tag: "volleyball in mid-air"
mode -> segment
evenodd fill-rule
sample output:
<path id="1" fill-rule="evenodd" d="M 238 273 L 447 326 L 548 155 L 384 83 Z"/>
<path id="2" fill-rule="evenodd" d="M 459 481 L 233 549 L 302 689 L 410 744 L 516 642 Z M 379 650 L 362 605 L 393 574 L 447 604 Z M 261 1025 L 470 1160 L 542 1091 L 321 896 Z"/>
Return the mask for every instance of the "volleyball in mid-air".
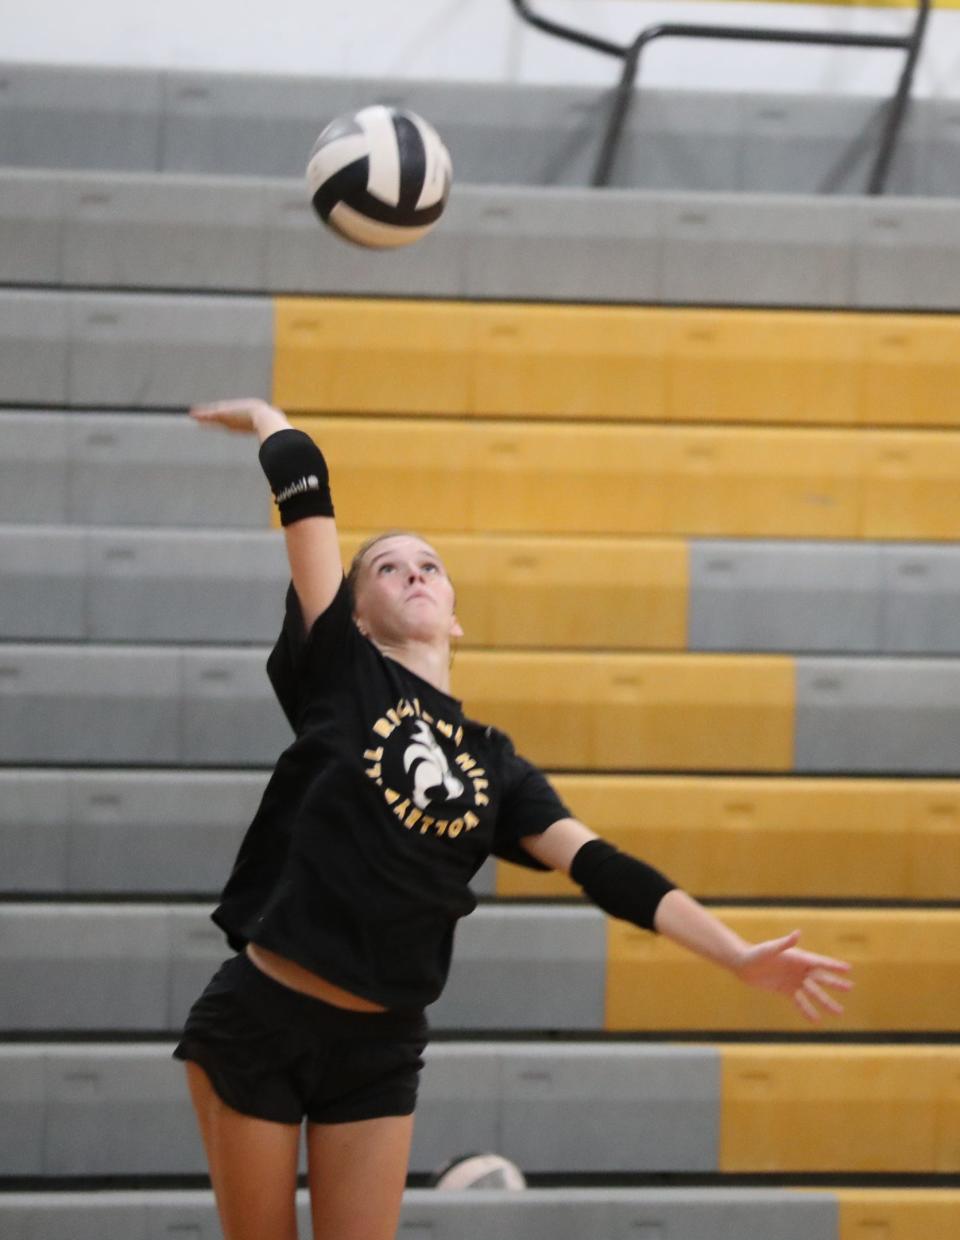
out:
<path id="1" fill-rule="evenodd" d="M 413 112 L 376 104 L 332 121 L 320 134 L 310 156 L 306 175 L 313 207 L 322 220 L 343 237 L 364 247 L 385 248 L 404 246 L 424 236 L 440 218 L 448 197 L 452 176 L 451 158 L 434 127 Z"/>

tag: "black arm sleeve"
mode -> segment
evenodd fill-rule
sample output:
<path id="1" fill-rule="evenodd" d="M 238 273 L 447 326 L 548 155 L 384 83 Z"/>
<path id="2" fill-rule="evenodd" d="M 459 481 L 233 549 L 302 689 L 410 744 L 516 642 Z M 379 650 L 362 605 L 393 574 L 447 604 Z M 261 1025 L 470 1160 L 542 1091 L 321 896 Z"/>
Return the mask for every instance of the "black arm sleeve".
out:
<path id="1" fill-rule="evenodd" d="M 583 845 L 574 856 L 569 873 L 592 901 L 609 914 L 651 931 L 655 930 L 654 915 L 663 897 L 676 886 L 667 877 L 646 863 L 622 852 L 605 840 L 595 838 Z"/>
<path id="2" fill-rule="evenodd" d="M 328 471 L 324 456 L 319 448 L 305 432 L 294 428 L 286 428 L 274 432 L 263 441 L 258 454 L 261 466 L 269 482 L 280 514 L 281 523 L 284 527 L 308 516 L 334 517 L 334 510 L 330 492 Z"/>

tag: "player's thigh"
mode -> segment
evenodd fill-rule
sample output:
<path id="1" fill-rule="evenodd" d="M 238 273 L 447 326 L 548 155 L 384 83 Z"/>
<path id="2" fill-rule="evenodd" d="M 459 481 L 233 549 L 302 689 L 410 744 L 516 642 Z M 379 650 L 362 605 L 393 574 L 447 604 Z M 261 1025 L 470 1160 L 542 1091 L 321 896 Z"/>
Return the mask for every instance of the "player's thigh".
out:
<path id="1" fill-rule="evenodd" d="M 414 1118 L 410 1115 L 385 1117 L 335 1124 L 307 1123 L 308 1170 L 314 1240 L 394 1240 L 397 1230 L 408 1166 Z"/>
<path id="2" fill-rule="evenodd" d="M 206 1151 L 212 1183 L 225 1240 L 297 1240 L 295 1201 L 301 1126 L 254 1118 L 229 1107 L 216 1093 L 205 1071 L 193 1061 L 185 1064 L 192 1100 Z"/>

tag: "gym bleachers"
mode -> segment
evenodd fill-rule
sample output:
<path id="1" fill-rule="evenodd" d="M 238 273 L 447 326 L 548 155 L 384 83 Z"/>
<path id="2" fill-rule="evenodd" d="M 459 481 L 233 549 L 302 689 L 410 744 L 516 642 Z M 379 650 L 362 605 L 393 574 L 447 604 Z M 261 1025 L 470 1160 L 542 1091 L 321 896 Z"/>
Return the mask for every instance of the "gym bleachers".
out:
<path id="1" fill-rule="evenodd" d="M 276 400 L 295 413 L 428 414 L 479 419 L 511 418 L 730 424 L 954 430 L 959 332 L 952 316 L 871 315 L 844 311 L 720 310 L 607 306 L 547 306 L 399 300 L 286 298 L 7 290 L 0 296 L 0 348 L 7 377 L 3 402 L 151 409 L 182 405 L 187 384 L 198 385 L 204 397 L 231 378 L 244 389 Z"/>
<path id="2" fill-rule="evenodd" d="M 427 420 L 359 418 L 296 418 L 297 426 L 322 437 L 340 479 L 341 509 L 348 524 L 383 524 L 389 513 L 403 525 L 417 524 L 429 534 L 452 530 L 564 534 L 687 535 L 741 538 L 951 540 L 960 524 L 960 507 L 952 481 L 960 464 L 960 436 L 955 433 L 841 429 L 571 425 L 565 424 L 433 423 Z M 393 466 L 401 442 L 417 457 L 424 489 L 413 492 Z"/>
<path id="3" fill-rule="evenodd" d="M 720 1048 L 647 1044 L 461 1042 L 432 1044 L 411 1160 L 413 1171 L 423 1174 L 442 1161 L 452 1128 L 466 1149 L 498 1147 L 529 1171 L 750 1173 L 788 1168 L 799 1173 L 870 1169 L 905 1172 L 948 1167 L 955 1154 L 956 1126 L 942 1123 L 933 1102 L 956 1094 L 957 1048 L 728 1045 Z M 116 1046 L 93 1043 L 72 1048 L 40 1043 L 3 1052 L 0 1065 L 6 1103 L 17 1120 L 17 1138 L 4 1140 L 4 1166 L 16 1165 L 23 1175 L 195 1174 L 203 1171 L 202 1151 L 185 1098 L 185 1082 L 169 1072 L 169 1044 Z M 885 1142 L 884 1127 L 892 1113 L 902 1126 L 903 1139 L 893 1151 Z M 817 1112 L 832 1098 L 836 1118 L 824 1127 Z M 100 1140 L 78 1140 L 99 1131 Z"/>
<path id="4" fill-rule="evenodd" d="M 954 621 L 960 593 L 960 553 L 951 545 L 658 538 L 442 534 L 435 540 L 457 584 L 458 605 L 469 624 L 462 648 L 528 648 L 684 651 L 959 655 L 960 637 Z M 0 524 L 0 569 L 10 588 L 0 595 L 0 624 L 6 641 L 56 641 L 268 644 L 276 636 L 275 596 L 289 575 L 283 545 L 267 530 L 171 528 L 184 511 L 181 502 L 169 504 L 165 529 L 85 525 L 77 512 L 74 525 L 16 525 L 13 518 L 24 513 L 28 489 L 13 490 L 27 468 L 22 439 L 16 449 L 9 434 L 5 438 L 20 469 L 10 471 L 6 524 Z M 249 499 L 251 514 L 264 506 L 260 482 L 245 453 L 226 477 L 221 498 Z M 48 430 L 49 442 L 36 437 L 32 470 L 55 440 L 51 415 L 18 420 L 17 430 Z M 69 461 L 61 457 L 42 482 L 64 502 Z M 353 532 L 342 539 L 347 560 L 363 537 Z M 210 506 L 198 519 L 216 523 L 227 508 Z M 170 497 L 169 487 L 156 487 L 156 502 Z M 0 415 L 0 437 L 15 425 Z M 124 515 L 131 521 L 138 515 L 131 504 Z M 144 484 L 140 506 L 150 498 Z"/>
<path id="5" fill-rule="evenodd" d="M 579 775 L 555 775 L 557 789 L 576 814 L 626 850 L 643 854 L 668 873 L 684 871 L 688 884 L 706 898 L 943 901 L 954 897 L 960 817 L 960 784 L 952 780 L 697 776 Z M 44 770 L 0 769 L 0 891 L 3 895 L 188 894 L 215 891 L 234 857 L 237 822 L 251 819 L 266 783 L 266 771 Z M 490 862 L 473 880 L 477 894 L 510 897 L 574 896 L 577 888 L 565 876 Z M 190 867 L 182 858 L 192 841 Z"/>
<path id="6" fill-rule="evenodd" d="M 641 1234 L 668 1234 L 679 1226 L 686 1240 L 766 1240 L 775 1233 L 779 1240 L 833 1240 L 837 1235 L 838 1195 L 777 1193 L 772 1191 L 655 1189 L 647 1190 L 532 1189 L 522 1194 L 484 1190 L 467 1191 L 453 1198 L 427 1190 L 410 1190 L 405 1200 L 401 1226 L 402 1236 L 415 1240 L 489 1240 L 490 1236 L 522 1235 L 537 1240 L 578 1240 L 585 1235 L 615 1235 L 620 1227 Z M 139 1237 L 147 1234 L 170 1235 L 186 1229 L 200 1240 L 219 1238 L 211 1195 L 193 1191 L 176 1194 L 146 1191 L 141 1194 L 103 1192 L 92 1204 L 71 1193 L 49 1195 L 11 1194 L 8 1210 L 12 1240 L 99 1240 L 105 1234 Z M 944 1210 L 930 1210 L 926 1202 L 886 1204 L 883 1219 L 904 1218 L 903 1206 L 928 1223 L 947 1217 Z M 298 1194 L 298 1218 L 301 1234 L 309 1234 L 309 1209 L 305 1190 Z M 77 1206 L 84 1207 L 78 1223 Z"/>
<path id="7" fill-rule="evenodd" d="M 350 418 L 297 418 L 297 425 L 323 438 L 340 481 L 341 508 L 348 528 L 389 523 L 414 524 L 427 533 L 701 536 L 708 538 L 951 541 L 960 521 L 960 505 L 953 479 L 960 464 L 960 432 L 933 431 L 613 425 L 381 419 L 356 415 Z M 10 445 L 0 465 L 0 520 L 10 522 L 32 511 L 52 522 L 81 520 L 98 524 L 192 526 L 230 517 L 236 526 L 267 528 L 267 501 L 250 493 L 257 466 L 235 441 L 225 452 L 177 415 L 125 418 L 107 414 L 51 413 L 45 409 L 0 412 L 0 445 Z M 416 454 L 424 488 L 414 494 L 392 467 L 400 444 Z M 124 457 L 128 473 L 107 487 L 102 474 Z M 188 472 L 196 479 L 192 489 L 170 490 L 169 481 Z M 230 487 L 230 467 L 238 463 L 242 488 Z M 179 382 L 175 378 L 167 394 L 172 405 Z M 128 398 L 141 378 L 130 375 Z M 52 481 L 61 487 L 46 499 Z"/>
<path id="8" fill-rule="evenodd" d="M 808 899 L 933 901 L 950 899 L 954 891 L 960 788 L 955 781 L 776 777 L 557 775 L 557 787 L 575 812 L 625 849 L 646 854 L 667 872 L 684 867 L 695 890 L 712 898 Z M 0 770 L 3 894 L 190 893 L 215 890 L 234 853 L 236 822 L 251 818 L 267 780 L 264 772 L 45 770 Z M 526 871 L 501 863 L 483 868 L 474 883 L 479 894 L 507 896 L 572 896 L 576 889 L 561 875 Z M 187 868 L 181 863 L 185 838 L 204 842 Z M 832 858 L 827 870 L 820 861 L 825 852 Z"/>
<path id="9" fill-rule="evenodd" d="M 309 413 L 354 411 L 510 417 L 807 425 L 955 426 L 952 396 L 957 374 L 958 327 L 951 317 L 887 315 L 879 321 L 867 314 L 837 312 L 483 304 L 348 301 L 278 298 L 273 397 L 292 410 Z M 350 384 L 359 356 L 378 364 Z M 434 364 L 426 372 L 417 362 L 422 350 L 433 347 Z M 410 346 L 401 357 L 398 341 Z"/>
<path id="10" fill-rule="evenodd" d="M 679 1033 L 803 1033 L 804 1021 L 789 1004 L 773 1005 L 765 993 L 742 994 L 737 982 L 679 949 L 630 926 L 610 925 L 592 908 L 508 904 L 483 906 L 458 933 L 456 969 L 442 998 L 430 1010 L 435 1030 L 502 1029 Z M 221 932 L 207 922 L 205 905 L 139 903 L 134 906 L 34 902 L 0 908 L 1 1027 L 24 1034 L 55 1031 L 155 1033 L 180 1028 L 191 1001 L 224 956 Z M 855 960 L 861 985 L 848 1001 L 843 1029 L 860 1034 L 945 1034 L 960 1020 L 960 996 L 950 982 L 960 965 L 960 915 L 955 910 L 847 909 L 727 907 L 717 905 L 724 920 L 751 941 L 780 937 L 801 924 L 811 950 Z M 37 989 L 33 972 L 41 959 L 50 985 Z"/>
<path id="11" fill-rule="evenodd" d="M 778 195 L 758 190 L 744 193 L 608 190 L 602 194 L 574 186 L 543 189 L 499 184 L 459 184 L 440 229 L 413 251 L 392 255 L 390 263 L 321 235 L 299 179 L 226 178 L 205 173 L 97 172 L 1 167 L 0 172 L 0 277 L 6 284 L 43 287 L 375 295 L 618 303 L 951 310 L 956 304 L 959 224 L 951 201 L 926 197 L 871 200 L 849 196 Z"/>
<path id="12" fill-rule="evenodd" d="M 629 124 L 613 191 L 585 190 L 604 100 L 586 90 L 0 66 L 0 699 L 0 1135 L 0 1235 L 6 1240 L 125 1240 L 220 1235 L 185 1079 L 169 1055 L 183 1013 L 228 949 L 207 916 L 288 732 L 262 668 L 282 614 L 286 559 L 250 439 L 197 428 L 183 416 L 189 402 L 249 393 L 277 401 L 325 445 L 347 556 L 375 528 L 408 523 L 429 533 L 450 566 L 467 635 L 455 658 L 455 691 L 549 769 L 573 812 L 614 841 L 660 866 L 750 940 L 804 929 L 804 946 L 853 960 L 859 982 L 840 1021 L 812 1031 L 783 999 L 750 990 L 668 944 L 583 905 L 569 879 L 488 861 L 474 881 L 482 906 L 461 926 L 449 988 L 436 1005 L 411 1166 L 414 1186 L 455 1153 L 494 1148 L 534 1179 L 526 1194 L 408 1192 L 399 1234 L 406 1239 L 951 1240 L 959 1230 L 960 728 L 957 529 L 958 205 L 955 104 L 925 100 L 912 110 L 890 200 L 860 198 L 859 171 L 827 185 L 871 117 L 873 101 L 648 94 Z M 298 177 L 320 121 L 372 96 L 443 118 L 458 181 L 444 223 L 420 245 L 388 257 L 349 248 L 319 230 Z"/>
<path id="13" fill-rule="evenodd" d="M 459 179 L 465 182 L 556 186 L 585 184 L 593 165 L 607 105 L 606 93 L 587 88 L 502 83 L 366 80 L 183 71 L 165 72 L 23 64 L 0 65 L 1 163 L 18 167 L 214 173 L 225 176 L 297 177 L 323 120 L 368 103 L 388 103 L 444 118 L 444 133 Z M 869 137 L 883 99 L 846 97 L 644 90 L 644 104 L 629 115 L 615 168 L 614 184 L 651 189 L 742 191 L 765 189 L 785 194 L 863 192 Z M 913 99 L 892 173 L 891 193 L 952 197 L 960 192 L 956 163 L 956 104 L 952 99 Z"/>
<path id="14" fill-rule="evenodd" d="M 536 1240 L 579 1240 L 583 1235 L 652 1234 L 670 1235 L 672 1230 L 689 1240 L 798 1240 L 854 1240 L 881 1227 L 898 1240 L 921 1236 L 949 1236 L 955 1224 L 958 1201 L 956 1192 L 894 1189 L 862 1192 L 852 1189 L 797 1193 L 763 1189 L 555 1189 L 529 1189 L 522 1194 L 485 1189 L 462 1192 L 454 1198 L 428 1190 L 408 1190 L 401 1225 L 403 1236 L 418 1240 L 486 1240 L 491 1236 L 521 1235 Z M 212 1195 L 199 1191 L 168 1192 L 150 1190 L 139 1193 L 102 1191 L 91 1201 L 76 1193 L 12 1193 L 7 1197 L 4 1222 L 10 1226 L 11 1240 L 100 1240 L 104 1234 L 140 1237 L 177 1234 L 186 1230 L 198 1240 L 215 1240 L 219 1236 Z M 309 1234 L 309 1214 L 306 1190 L 298 1192 L 298 1220 L 302 1234 Z"/>
<path id="15" fill-rule="evenodd" d="M 762 1189 L 558 1189 L 530 1189 L 522 1194 L 484 1190 L 465 1191 L 454 1199 L 428 1190 L 409 1190 L 404 1206 L 401 1234 L 414 1240 L 487 1240 L 490 1235 L 521 1235 L 538 1240 L 578 1240 L 585 1235 L 617 1235 L 617 1229 L 667 1235 L 681 1228 L 685 1240 L 767 1240 L 774 1234 L 781 1240 L 853 1240 L 881 1226 L 896 1239 L 949 1234 L 956 1220 L 957 1195 L 948 1191 L 893 1190 L 787 1193 Z M 175 1235 L 184 1230 L 201 1240 L 215 1240 L 219 1236 L 211 1194 L 196 1191 L 179 1193 L 103 1191 L 92 1204 L 77 1193 L 9 1195 L 6 1217 L 13 1240 L 99 1240 L 104 1234 L 132 1236 Z M 309 1213 L 305 1189 L 298 1194 L 298 1218 L 302 1234 L 309 1234 Z"/>
<path id="16" fill-rule="evenodd" d="M 955 781 L 782 777 L 557 775 L 558 788 L 575 813 L 625 850 L 644 855 L 667 873 L 684 871 L 690 888 L 712 899 L 949 901 L 953 896 L 960 835 L 954 825 L 960 812 L 960 786 Z M 499 896 L 573 896 L 577 889 L 565 875 L 528 871 L 499 862 L 491 880 Z"/>

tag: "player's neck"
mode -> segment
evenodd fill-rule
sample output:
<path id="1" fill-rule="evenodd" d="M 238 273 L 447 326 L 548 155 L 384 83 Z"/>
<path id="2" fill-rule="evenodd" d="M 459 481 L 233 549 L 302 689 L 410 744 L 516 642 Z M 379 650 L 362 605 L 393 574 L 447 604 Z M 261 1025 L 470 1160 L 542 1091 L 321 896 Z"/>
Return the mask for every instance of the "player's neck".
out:
<path id="1" fill-rule="evenodd" d="M 401 644 L 377 642 L 377 646 L 383 654 L 397 662 L 432 685 L 440 691 L 449 695 L 451 691 L 449 642 L 445 640 L 441 643 L 409 641 Z"/>

